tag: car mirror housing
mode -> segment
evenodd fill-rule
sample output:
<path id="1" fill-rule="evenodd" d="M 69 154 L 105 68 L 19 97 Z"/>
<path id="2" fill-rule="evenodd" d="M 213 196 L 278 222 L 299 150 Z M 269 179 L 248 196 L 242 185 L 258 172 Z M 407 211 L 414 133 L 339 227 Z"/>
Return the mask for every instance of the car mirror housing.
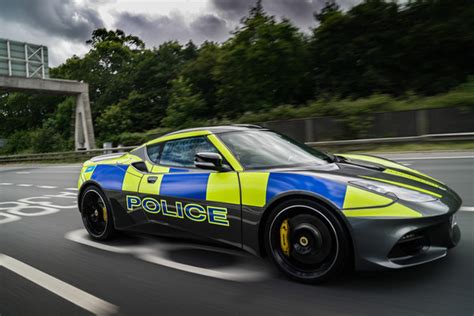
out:
<path id="1" fill-rule="evenodd" d="M 207 152 L 200 152 L 195 155 L 195 162 L 194 160 L 195 167 L 202 169 L 210 170 L 225 171 L 229 171 L 230 169 L 229 167 L 223 164 L 223 159 L 221 155 L 217 153 Z"/>

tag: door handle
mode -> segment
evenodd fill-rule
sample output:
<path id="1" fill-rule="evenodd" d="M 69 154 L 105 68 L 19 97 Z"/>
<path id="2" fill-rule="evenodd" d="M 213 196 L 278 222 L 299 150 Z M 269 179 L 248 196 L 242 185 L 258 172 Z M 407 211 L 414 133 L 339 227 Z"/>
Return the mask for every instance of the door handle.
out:
<path id="1" fill-rule="evenodd" d="M 154 176 L 150 176 L 147 178 L 147 182 L 151 184 L 155 183 L 157 181 L 158 177 Z"/>

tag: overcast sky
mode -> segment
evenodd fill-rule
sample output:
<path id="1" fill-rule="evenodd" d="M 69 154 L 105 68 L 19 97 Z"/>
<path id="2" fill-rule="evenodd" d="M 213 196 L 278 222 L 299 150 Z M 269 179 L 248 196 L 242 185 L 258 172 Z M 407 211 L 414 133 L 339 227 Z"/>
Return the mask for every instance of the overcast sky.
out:
<path id="1" fill-rule="evenodd" d="M 94 29 L 101 27 L 118 28 L 142 38 L 148 47 L 156 46 L 167 40 L 178 40 L 183 43 L 191 39 L 199 44 L 205 40 L 221 41 L 225 40 L 256 0 L 0 0 L 0 38 L 5 38 L 45 45 L 49 47 L 50 66 L 55 66 L 63 62 L 72 55 L 83 55 L 89 48 L 84 44 Z M 288 17 L 299 27 L 306 31 L 314 25 L 313 12 L 321 9 L 326 0 L 263 0 L 264 8 L 270 13 L 278 17 Z M 359 0 L 337 0 L 341 7 L 346 8 Z"/>

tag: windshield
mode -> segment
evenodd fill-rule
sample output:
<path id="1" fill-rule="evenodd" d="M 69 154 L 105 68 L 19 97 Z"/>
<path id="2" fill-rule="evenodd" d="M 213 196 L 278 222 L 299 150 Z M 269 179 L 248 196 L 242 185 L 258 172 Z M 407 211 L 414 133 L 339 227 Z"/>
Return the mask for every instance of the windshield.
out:
<path id="1" fill-rule="evenodd" d="M 279 134 L 271 131 L 261 131 L 255 131 L 231 132 L 219 134 L 220 138 L 233 153 L 245 169 L 254 169 L 278 167 L 287 167 L 299 165 L 322 165 L 332 161 L 331 157 L 326 154 Z"/>

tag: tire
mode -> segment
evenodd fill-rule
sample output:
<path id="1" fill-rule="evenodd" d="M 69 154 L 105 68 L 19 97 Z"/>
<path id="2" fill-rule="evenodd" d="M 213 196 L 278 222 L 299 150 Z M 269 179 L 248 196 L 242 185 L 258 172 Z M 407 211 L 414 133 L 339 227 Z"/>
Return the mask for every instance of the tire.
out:
<path id="1" fill-rule="evenodd" d="M 265 247 L 269 258 L 283 274 L 294 280 L 305 283 L 320 283 L 340 275 L 346 266 L 350 265 L 351 259 L 351 245 L 349 237 L 343 225 L 333 212 L 325 206 L 312 200 L 302 199 L 292 199 L 284 202 L 276 207 L 270 215 L 265 225 L 264 238 Z"/>
<path id="2" fill-rule="evenodd" d="M 116 232 L 112 215 L 110 203 L 101 189 L 96 186 L 90 186 L 85 189 L 82 195 L 80 203 L 80 210 L 83 223 L 90 236 L 95 239 L 103 241 L 113 238 L 116 234 Z"/>

